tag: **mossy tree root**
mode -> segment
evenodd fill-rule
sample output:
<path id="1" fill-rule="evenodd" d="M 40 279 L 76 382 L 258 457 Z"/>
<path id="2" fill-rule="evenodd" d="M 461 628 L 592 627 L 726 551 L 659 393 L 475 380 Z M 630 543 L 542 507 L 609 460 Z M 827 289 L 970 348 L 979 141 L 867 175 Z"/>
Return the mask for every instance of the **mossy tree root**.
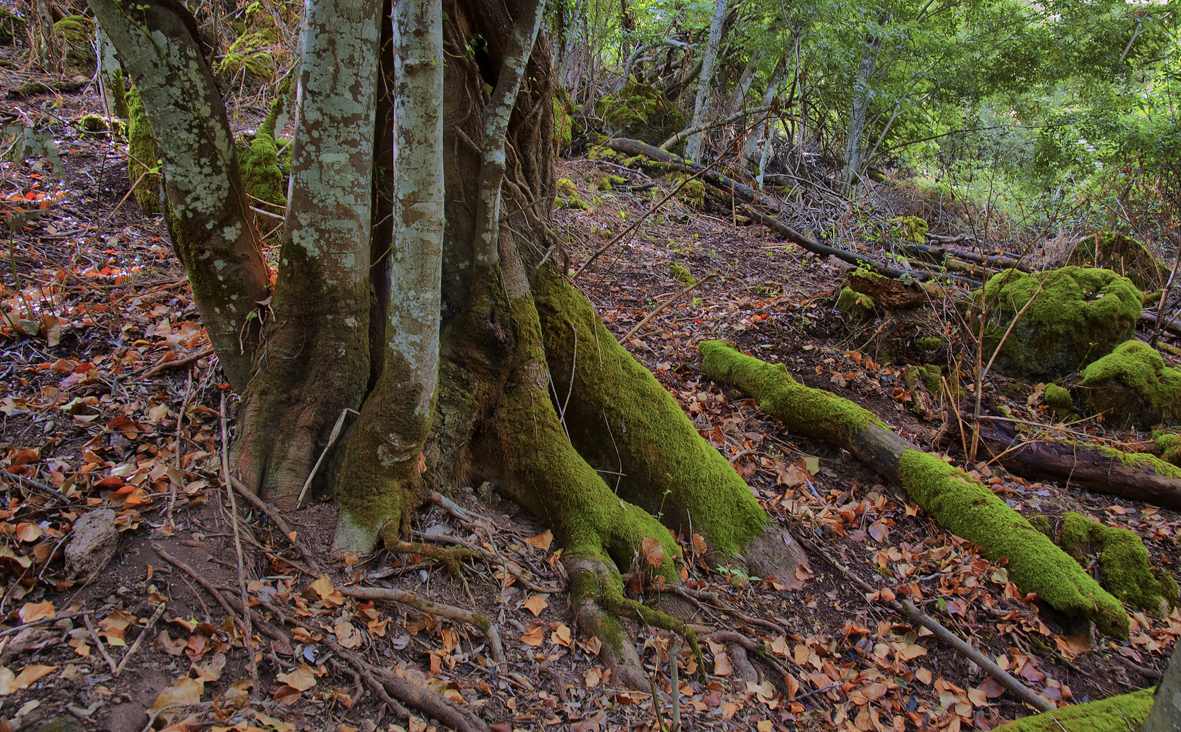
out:
<path id="1" fill-rule="evenodd" d="M 745 355 L 723 342 L 709 341 L 698 346 L 704 357 L 703 370 L 710 378 L 739 387 L 759 401 L 761 410 L 783 421 L 791 429 L 847 449 L 882 476 L 900 486 L 944 528 L 981 546 L 985 555 L 994 560 L 1006 557 L 1010 576 L 1022 592 L 1034 592 L 1063 614 L 1090 617 L 1103 632 L 1122 638 L 1128 635 L 1129 619 L 1120 601 L 1102 589 L 1076 562 L 981 483 L 897 435 L 867 410 L 825 391 L 805 387 L 794 380 L 783 365 L 773 365 Z"/>
<path id="2" fill-rule="evenodd" d="M 1132 606 L 1153 612 L 1168 613 L 1168 608 L 1178 606 L 1178 583 L 1168 572 L 1152 567 L 1150 556 L 1140 537 L 1130 530 L 1105 525 L 1073 511 L 1064 515 L 1056 542 L 1082 565 L 1087 564 L 1089 554 L 1097 554 L 1103 582 L 1117 598 Z"/>
<path id="3" fill-rule="evenodd" d="M 1115 696 L 1023 718 L 995 728 L 993 732 L 1126 732 L 1139 729 L 1148 717 L 1153 705 L 1153 689 L 1144 689 L 1133 693 Z"/>

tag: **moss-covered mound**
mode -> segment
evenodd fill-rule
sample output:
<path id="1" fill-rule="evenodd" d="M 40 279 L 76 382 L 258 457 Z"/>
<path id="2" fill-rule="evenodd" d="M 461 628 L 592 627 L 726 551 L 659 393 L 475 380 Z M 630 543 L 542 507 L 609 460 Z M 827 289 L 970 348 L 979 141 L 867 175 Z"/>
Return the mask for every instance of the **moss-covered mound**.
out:
<path id="1" fill-rule="evenodd" d="M 893 235 L 906 240 L 921 244 L 925 242 L 925 236 L 929 228 L 927 221 L 920 217 L 916 216 L 903 216 L 889 219 L 890 223 L 894 224 Z"/>
<path id="2" fill-rule="evenodd" d="M 1142 294 L 1128 279 L 1108 270 L 1069 266 L 1048 272 L 1026 273 L 1015 270 L 1006 270 L 992 277 L 984 288 L 984 298 L 989 304 L 989 319 L 984 332 L 987 359 L 993 353 L 1013 318 L 1033 299 L 1005 341 L 996 361 L 996 369 L 1009 376 L 1054 379 L 1070 374 L 1109 353 L 1119 344 L 1131 338 L 1142 311 Z"/>
<path id="3" fill-rule="evenodd" d="M 915 307 L 927 302 L 927 293 L 920 284 L 892 278 L 864 269 L 857 269 L 849 272 L 846 276 L 848 287 L 858 293 L 871 297 L 875 303 L 889 309 Z"/>
<path id="4" fill-rule="evenodd" d="M 96 66 L 96 58 L 92 41 L 94 30 L 93 20 L 87 17 L 79 15 L 70 15 L 54 23 L 54 31 L 64 44 L 66 65 L 70 70 L 81 73 L 93 74 Z"/>
<path id="5" fill-rule="evenodd" d="M 674 262 L 670 267 L 670 274 L 679 282 L 687 286 L 695 285 L 697 281 L 685 264 L 679 262 Z"/>
<path id="6" fill-rule="evenodd" d="M 20 16 L 5 8 L 0 8 L 0 45 L 8 46 L 16 42 L 25 38 L 26 28 L 26 21 Z"/>
<path id="7" fill-rule="evenodd" d="M 1161 459 L 1173 465 L 1181 465 L 1181 435 L 1174 432 L 1159 432 L 1154 434 L 1154 437 L 1157 449 L 1160 453 Z"/>
<path id="8" fill-rule="evenodd" d="M 553 108 L 554 132 L 554 143 L 559 150 L 571 144 L 576 133 L 582 135 L 581 125 L 576 122 L 574 118 L 576 110 L 569 93 L 561 83 L 554 84 L 554 91 L 552 100 Z"/>
<path id="9" fill-rule="evenodd" d="M 144 214 L 154 215 L 162 212 L 162 176 L 157 172 L 150 172 L 150 168 L 156 168 L 159 158 L 159 153 L 150 124 L 147 118 L 145 108 L 138 90 L 133 87 L 127 96 L 129 110 L 128 135 L 128 173 L 131 184 L 135 185 L 134 194 L 137 202 Z"/>
<path id="10" fill-rule="evenodd" d="M 278 145 L 272 134 L 265 130 L 260 130 L 248 146 L 238 146 L 238 156 L 242 179 L 247 193 L 255 198 L 280 206 L 286 206 L 286 189 L 283 172 L 279 164 Z"/>
<path id="11" fill-rule="evenodd" d="M 686 117 L 657 88 L 637 82 L 633 77 L 617 92 L 603 96 L 595 105 L 596 114 L 603 118 L 609 135 L 637 139 L 654 145 L 658 145 L 685 127 Z"/>
<path id="12" fill-rule="evenodd" d="M 561 178 L 556 181 L 556 189 L 563 199 L 563 205 L 567 208 L 581 210 L 589 210 L 590 206 L 581 198 L 577 186 L 572 180 L 565 178 Z"/>
<path id="13" fill-rule="evenodd" d="M 1138 241 L 1117 232 L 1108 231 L 1090 235 L 1075 244 L 1067 260 L 1067 264 L 1111 270 L 1128 278 L 1143 291 L 1160 289 L 1168 276 L 1168 271 L 1160 261 Z"/>
<path id="14" fill-rule="evenodd" d="M 1126 732 L 1139 730 L 1149 714 L 1154 703 L 1152 688 L 1026 717 L 994 728 L 993 732 Z"/>
<path id="15" fill-rule="evenodd" d="M 848 287 L 843 287 L 836 303 L 836 309 L 846 315 L 856 318 L 866 318 L 872 316 L 875 305 L 874 301 L 870 296 L 859 293 Z"/>
<path id="16" fill-rule="evenodd" d="M 1053 383 L 1049 383 L 1045 387 L 1043 399 L 1046 405 L 1050 407 L 1054 414 L 1056 419 L 1063 420 L 1067 418 L 1072 412 L 1074 404 L 1073 396 L 1069 390 Z"/>
<path id="17" fill-rule="evenodd" d="M 1063 523 L 1057 537 L 1058 545 L 1083 566 L 1088 565 L 1088 555 L 1098 555 L 1103 584 L 1115 596 L 1125 603 L 1141 609 L 1156 612 L 1168 607 L 1177 607 L 1179 590 L 1176 580 L 1166 571 L 1153 568 L 1149 554 L 1141 539 L 1131 530 L 1107 526 L 1074 512 L 1067 512 L 1063 518 Z"/>
<path id="18" fill-rule="evenodd" d="M 1111 353 L 1089 365 L 1083 372 L 1083 380 L 1080 389 L 1089 412 L 1105 414 L 1107 421 L 1117 426 L 1132 425 L 1147 426 L 1161 422 L 1181 420 L 1181 369 L 1166 366 L 1161 355 L 1148 344 L 1138 341 L 1129 341 L 1122 344 Z"/>

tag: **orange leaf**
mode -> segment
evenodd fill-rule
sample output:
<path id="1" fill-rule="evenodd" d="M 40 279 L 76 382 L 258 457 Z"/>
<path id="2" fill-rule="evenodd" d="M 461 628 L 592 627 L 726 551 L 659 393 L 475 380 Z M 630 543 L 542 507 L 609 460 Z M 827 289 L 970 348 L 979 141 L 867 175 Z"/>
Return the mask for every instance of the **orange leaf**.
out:
<path id="1" fill-rule="evenodd" d="M 643 555 L 648 564 L 657 570 L 663 565 L 665 558 L 664 549 L 658 540 L 652 537 L 643 537 L 642 544 Z"/>
<path id="2" fill-rule="evenodd" d="M 27 603 L 22 606 L 18 614 L 24 624 L 47 618 L 52 618 L 56 616 L 56 611 L 52 601 L 47 600 L 39 603 Z"/>
<path id="3" fill-rule="evenodd" d="M 547 529 L 538 535 L 526 538 L 524 541 L 528 544 L 542 551 L 548 551 L 553 541 L 553 536 L 551 531 Z"/>
<path id="4" fill-rule="evenodd" d="M 544 642 L 545 636 L 545 629 L 543 624 L 537 623 L 530 626 L 526 632 L 521 637 L 521 642 L 532 647 L 538 647 Z"/>
<path id="5" fill-rule="evenodd" d="M 531 612 L 535 616 L 539 616 L 542 610 L 548 607 L 548 603 L 541 595 L 534 595 L 522 604 L 523 607 Z"/>

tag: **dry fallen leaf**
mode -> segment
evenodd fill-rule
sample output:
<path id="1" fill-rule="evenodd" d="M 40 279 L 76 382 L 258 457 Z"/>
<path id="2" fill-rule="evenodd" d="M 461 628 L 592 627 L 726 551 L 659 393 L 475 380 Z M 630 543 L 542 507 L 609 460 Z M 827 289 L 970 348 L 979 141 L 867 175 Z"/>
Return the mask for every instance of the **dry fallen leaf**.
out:
<path id="1" fill-rule="evenodd" d="M 27 603 L 20 608 L 18 615 L 23 623 L 29 623 L 48 618 L 52 618 L 56 616 L 56 611 L 52 602 L 47 600 L 39 603 Z"/>
<path id="2" fill-rule="evenodd" d="M 652 537 L 644 537 L 642 541 L 642 550 L 644 558 L 649 565 L 655 569 L 659 569 L 663 564 L 665 560 L 665 555 L 663 547 L 658 540 Z"/>
<path id="3" fill-rule="evenodd" d="M 290 673 L 281 673 L 276 676 L 276 680 L 301 692 L 313 688 L 316 684 L 316 679 L 313 670 L 306 664 L 301 664 L 300 668 Z"/>
<path id="4" fill-rule="evenodd" d="M 531 625 L 521 637 L 521 642 L 532 647 L 538 647 L 544 642 L 545 636 L 545 628 L 543 624 L 538 623 Z"/>
<path id="5" fill-rule="evenodd" d="M 528 610 L 536 617 L 548 606 L 548 602 L 540 595 L 534 595 L 528 599 L 521 606 Z"/>
<path id="6" fill-rule="evenodd" d="M 348 649 L 358 648 L 363 644 L 364 640 L 363 636 L 359 630 L 348 621 L 345 621 L 338 624 L 334 627 L 333 632 L 341 646 Z"/>
<path id="7" fill-rule="evenodd" d="M 726 653 L 718 653 L 714 655 L 714 675 L 721 676 L 727 676 L 732 674 L 733 670 L 731 666 Z"/>
<path id="8" fill-rule="evenodd" d="M 150 714 L 167 707 L 183 705 L 188 705 L 200 703 L 204 688 L 204 682 L 186 676 L 175 681 L 173 685 L 161 691 L 156 699 L 148 710 Z"/>
<path id="9" fill-rule="evenodd" d="M 226 656 L 222 653 L 217 653 L 209 659 L 207 663 L 203 665 L 193 664 L 192 669 L 196 672 L 199 679 L 203 682 L 209 682 L 219 680 L 226 663 Z"/>
<path id="10" fill-rule="evenodd" d="M 526 543 L 542 551 L 548 551 L 553 541 L 553 536 L 551 531 L 548 529 L 539 534 L 525 539 Z"/>
<path id="11" fill-rule="evenodd" d="M 551 643 L 569 648 L 573 648 L 570 628 L 563 623 L 558 623 L 551 635 Z"/>

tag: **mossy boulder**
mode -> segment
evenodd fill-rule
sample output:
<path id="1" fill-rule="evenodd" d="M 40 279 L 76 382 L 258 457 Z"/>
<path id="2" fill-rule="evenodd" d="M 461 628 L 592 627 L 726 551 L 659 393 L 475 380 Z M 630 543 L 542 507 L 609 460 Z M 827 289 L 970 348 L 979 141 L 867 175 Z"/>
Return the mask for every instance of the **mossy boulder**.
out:
<path id="1" fill-rule="evenodd" d="M 1119 344 L 1130 339 L 1142 312 L 1142 294 L 1131 281 L 1109 270 L 1069 266 L 1048 272 L 1025 273 L 1015 270 L 1005 270 L 992 277 L 985 286 L 983 296 L 989 307 L 989 318 L 984 330 L 986 360 L 995 351 L 1013 319 L 1028 305 L 1005 340 L 995 363 L 1000 372 L 1013 377 L 1056 379 L 1075 372 L 1109 353 Z"/>
<path id="2" fill-rule="evenodd" d="M 104 135 L 112 132 L 118 137 L 125 137 L 127 133 L 127 124 L 121 120 L 109 118 L 96 114 L 86 114 L 77 119 L 75 123 L 78 130 L 96 135 Z"/>
<path id="3" fill-rule="evenodd" d="M 890 223 L 895 224 L 891 233 L 895 236 L 916 243 L 921 244 L 925 242 L 925 236 L 929 228 L 929 224 L 923 218 L 916 216 L 904 216 L 889 219 Z"/>
<path id="4" fill-rule="evenodd" d="M 1153 433 L 1154 438 L 1157 450 L 1159 451 L 1161 459 L 1173 465 L 1181 466 L 1181 435 L 1174 432 L 1162 432 Z"/>
<path id="5" fill-rule="evenodd" d="M 1160 289 L 1168 277 L 1168 269 L 1141 243 L 1120 233 L 1107 231 L 1088 236 L 1075 243 L 1067 259 L 1068 265 L 1108 269 L 1126 277 L 1142 290 L 1147 291 Z"/>
<path id="6" fill-rule="evenodd" d="M 855 291 L 848 287 L 843 287 L 836 303 L 836 309 L 846 315 L 860 319 L 872 317 L 875 305 L 873 298 Z"/>
<path id="7" fill-rule="evenodd" d="M 0 8 L 0 45 L 9 46 L 20 40 L 24 40 L 27 26 L 25 19 L 9 10 L 4 8 Z"/>
<path id="8" fill-rule="evenodd" d="M 605 192 L 609 192 L 613 191 L 615 186 L 622 186 L 628 183 L 627 179 L 620 176 L 610 175 L 605 175 L 598 180 L 597 185 L 598 190 Z"/>
<path id="9" fill-rule="evenodd" d="M 260 130 L 249 143 L 238 147 L 238 157 L 243 183 L 248 194 L 256 198 L 278 206 L 286 206 L 286 189 L 283 172 L 279 164 L 278 145 L 273 135 L 264 130 Z"/>
<path id="10" fill-rule="evenodd" d="M 1043 401 L 1052 411 L 1056 419 L 1065 420 L 1072 414 L 1074 403 L 1073 396 L 1069 390 L 1057 384 L 1050 383 L 1045 386 L 1043 397 Z"/>
<path id="11" fill-rule="evenodd" d="M 1179 603 L 1179 588 L 1175 579 L 1166 571 L 1152 567 L 1150 555 L 1139 536 L 1127 529 L 1107 526 L 1074 512 L 1066 512 L 1055 542 L 1082 566 L 1088 566 L 1090 554 L 1098 557 L 1102 581 L 1110 593 L 1125 603 L 1140 609 L 1165 614 Z"/>
<path id="12" fill-rule="evenodd" d="M 686 266 L 679 262 L 675 262 L 670 267 L 670 274 L 679 282 L 686 286 L 690 286 L 696 284 L 697 280 Z"/>
<path id="13" fill-rule="evenodd" d="M 79 15 L 69 15 L 54 23 L 54 30 L 57 36 L 64 42 L 66 66 L 71 70 L 80 73 L 93 74 L 96 67 L 96 58 L 92 40 L 94 33 L 94 24 L 92 19 Z"/>
<path id="14" fill-rule="evenodd" d="M 653 145 L 658 145 L 685 127 L 687 117 L 655 87 L 641 83 L 632 78 L 617 92 L 605 95 L 595 104 L 595 112 L 604 120 L 607 133 L 613 136 L 637 139 Z"/>
<path id="15" fill-rule="evenodd" d="M 698 179 L 688 179 L 692 177 L 680 172 L 675 172 L 667 176 L 668 183 L 673 186 L 683 185 L 677 193 L 677 198 L 694 208 L 700 210 L 704 208 L 707 191 L 706 183 Z"/>
<path id="16" fill-rule="evenodd" d="M 1127 732 L 1139 730 L 1151 711 L 1154 701 L 1152 688 L 1072 706 L 1022 718 L 994 728 L 993 732 Z"/>
<path id="17" fill-rule="evenodd" d="M 857 269 L 849 272 L 846 277 L 848 287 L 858 293 L 871 297 L 877 304 L 889 309 L 901 309 L 919 306 L 927 301 L 927 294 L 921 285 L 888 277 L 866 269 Z"/>
<path id="18" fill-rule="evenodd" d="M 1084 371 L 1080 391 L 1088 412 L 1105 414 L 1106 421 L 1117 426 L 1130 425 L 1147 426 L 1166 421 L 1172 422 L 1181 420 L 1181 369 L 1166 366 L 1162 356 L 1148 344 L 1138 341 L 1129 341 L 1120 345 L 1111 353 L 1087 366 Z"/>
<path id="19" fill-rule="evenodd" d="M 582 199 L 576 185 L 572 180 L 565 178 L 561 178 L 556 181 L 556 187 L 563 200 L 564 207 L 572 209 L 583 210 L 589 210 L 590 206 Z"/>

